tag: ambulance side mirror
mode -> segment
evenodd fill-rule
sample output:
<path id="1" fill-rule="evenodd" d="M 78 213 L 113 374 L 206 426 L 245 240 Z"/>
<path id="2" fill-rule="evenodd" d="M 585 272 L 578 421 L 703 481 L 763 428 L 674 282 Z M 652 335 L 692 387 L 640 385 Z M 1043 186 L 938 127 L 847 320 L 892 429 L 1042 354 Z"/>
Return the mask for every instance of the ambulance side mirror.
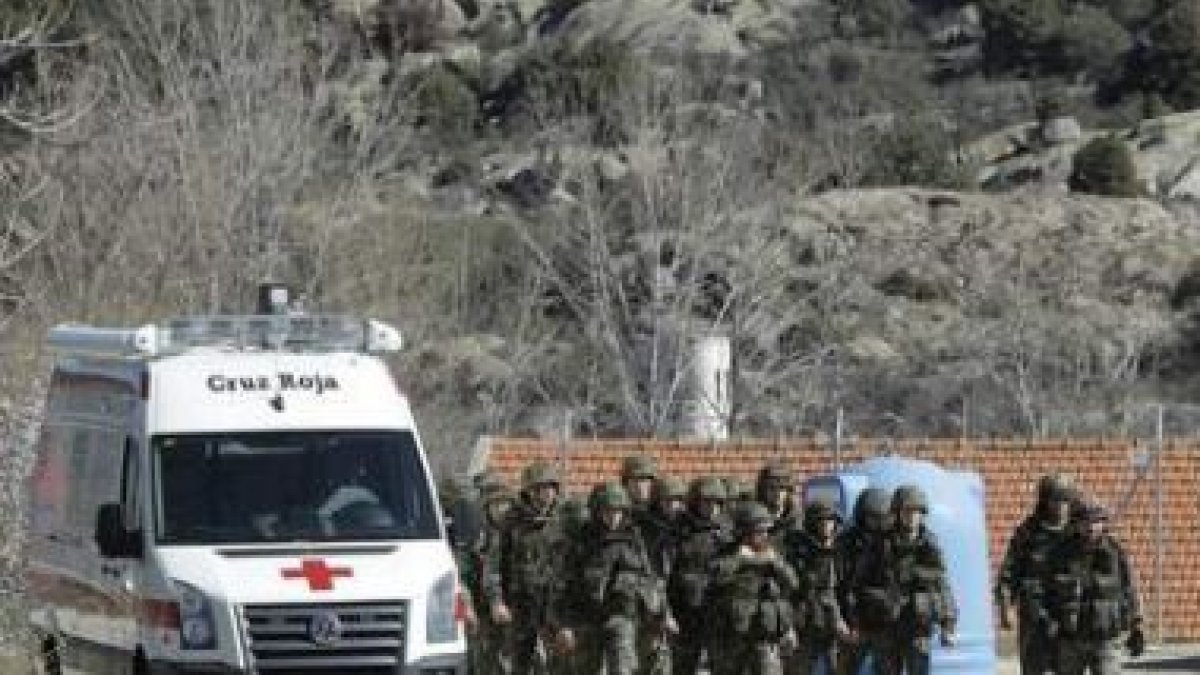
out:
<path id="1" fill-rule="evenodd" d="M 128 530 L 125 526 L 120 503 L 107 503 L 100 506 L 97 513 L 95 539 L 102 556 L 108 558 L 140 558 L 142 554 L 142 542 L 140 532 Z"/>

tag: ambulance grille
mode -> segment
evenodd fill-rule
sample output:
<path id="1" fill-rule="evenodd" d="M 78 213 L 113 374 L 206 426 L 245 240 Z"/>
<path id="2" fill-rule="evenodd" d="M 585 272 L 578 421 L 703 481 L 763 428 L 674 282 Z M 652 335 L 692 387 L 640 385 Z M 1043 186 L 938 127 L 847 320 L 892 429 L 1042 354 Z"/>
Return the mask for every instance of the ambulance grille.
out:
<path id="1" fill-rule="evenodd" d="M 249 605 L 242 608 L 241 615 L 254 671 L 276 675 L 298 675 L 312 673 L 337 673 L 341 675 L 371 675 L 397 672 L 404 663 L 404 648 L 407 608 L 403 601 L 311 605 Z"/>

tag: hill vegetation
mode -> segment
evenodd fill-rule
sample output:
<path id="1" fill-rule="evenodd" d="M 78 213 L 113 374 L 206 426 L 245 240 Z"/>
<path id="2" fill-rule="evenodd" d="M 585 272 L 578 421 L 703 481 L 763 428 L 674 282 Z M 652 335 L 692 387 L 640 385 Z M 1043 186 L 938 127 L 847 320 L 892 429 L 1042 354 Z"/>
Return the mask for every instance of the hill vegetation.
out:
<path id="1" fill-rule="evenodd" d="M 1153 122 L 1200 104 L 1200 10 L 1189 0 L 521 0 L 22 1 L 0 7 L 0 414 L 25 414 L 45 365 L 41 343 L 46 327 L 65 319 L 121 325 L 176 314 L 242 310 L 263 278 L 291 281 L 319 308 L 350 308 L 402 324 L 415 347 L 396 364 L 419 405 L 439 466 L 453 469 L 480 433 L 674 434 L 684 413 L 690 340 L 714 332 L 732 337 L 736 362 L 734 430 L 741 434 L 786 435 L 827 431 L 842 408 L 854 433 L 929 435 L 1116 433 L 1132 430 L 1150 400 L 1188 406 L 1196 376 L 1196 216 L 1190 201 L 1144 174 L 1142 159 L 1157 146 L 1189 158 L 1196 142 L 1152 146 Z M 1070 146 L 1058 174 L 1036 163 Z M 1159 172 L 1191 175 L 1187 159 Z"/>

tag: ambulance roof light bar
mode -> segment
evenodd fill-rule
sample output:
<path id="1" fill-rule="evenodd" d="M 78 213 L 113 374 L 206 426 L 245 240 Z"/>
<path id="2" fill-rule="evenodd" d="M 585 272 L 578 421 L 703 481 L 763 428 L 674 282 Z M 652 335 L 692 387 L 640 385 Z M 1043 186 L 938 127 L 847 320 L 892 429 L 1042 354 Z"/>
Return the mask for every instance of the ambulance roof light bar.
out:
<path id="1" fill-rule="evenodd" d="M 393 326 L 374 320 L 361 320 L 339 315 L 252 315 L 248 316 L 214 316 L 179 318 L 160 324 L 128 329 L 99 328 L 79 325 L 65 325 L 54 328 L 50 333 L 49 346 L 60 352 L 131 357 L 148 357 L 182 352 L 192 348 L 209 347 L 240 351 L 281 351 L 314 352 L 349 351 L 376 354 L 396 352 L 404 346 L 401 333 Z"/>

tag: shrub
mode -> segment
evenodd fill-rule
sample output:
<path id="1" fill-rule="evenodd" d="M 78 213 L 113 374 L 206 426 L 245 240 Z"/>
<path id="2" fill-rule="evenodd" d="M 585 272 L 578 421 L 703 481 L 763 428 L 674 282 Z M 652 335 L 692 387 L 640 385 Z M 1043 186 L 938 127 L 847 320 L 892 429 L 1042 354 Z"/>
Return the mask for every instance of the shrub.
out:
<path id="1" fill-rule="evenodd" d="M 1143 193 L 1131 152 L 1125 143 L 1114 137 L 1100 137 L 1083 146 L 1074 156 L 1069 184 L 1072 191 L 1090 194 L 1119 197 L 1137 197 Z"/>

